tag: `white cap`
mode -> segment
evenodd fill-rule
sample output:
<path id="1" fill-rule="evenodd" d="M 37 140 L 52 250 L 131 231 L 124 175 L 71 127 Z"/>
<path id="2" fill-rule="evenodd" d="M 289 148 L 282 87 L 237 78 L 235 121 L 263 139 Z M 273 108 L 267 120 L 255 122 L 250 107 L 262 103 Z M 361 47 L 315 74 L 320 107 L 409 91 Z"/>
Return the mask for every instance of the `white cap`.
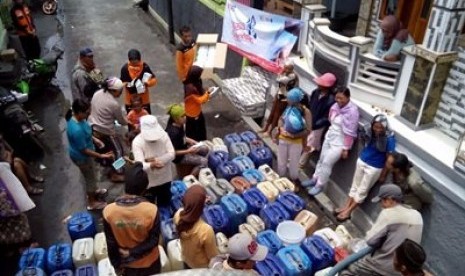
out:
<path id="1" fill-rule="evenodd" d="M 268 253 L 268 248 L 264 246 L 260 245 L 255 241 L 253 239 L 250 235 L 243 233 L 238 233 L 230 238 L 228 244 L 228 252 L 230 257 L 235 260 L 240 261 L 248 260 L 257 261 L 261 261 L 265 259 Z"/>
<path id="2" fill-rule="evenodd" d="M 156 117 L 152 115 L 145 115 L 140 118 L 140 126 L 142 138 L 147 141 L 154 141 L 158 140 L 163 137 L 164 131 L 158 122 Z"/>

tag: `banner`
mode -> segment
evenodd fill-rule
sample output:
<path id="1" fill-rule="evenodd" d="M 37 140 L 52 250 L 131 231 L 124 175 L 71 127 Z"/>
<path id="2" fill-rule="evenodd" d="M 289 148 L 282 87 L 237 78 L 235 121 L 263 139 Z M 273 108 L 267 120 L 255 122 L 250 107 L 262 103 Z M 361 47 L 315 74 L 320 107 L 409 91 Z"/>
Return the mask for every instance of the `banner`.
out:
<path id="1" fill-rule="evenodd" d="M 265 69 L 275 73 L 280 73 L 284 65 L 284 61 L 289 55 L 298 38 L 303 22 L 299 20 L 269 13 L 240 4 L 234 1 L 228 0 L 225 9 L 225 13 L 223 21 L 222 42 L 227 43 L 230 48 Z"/>

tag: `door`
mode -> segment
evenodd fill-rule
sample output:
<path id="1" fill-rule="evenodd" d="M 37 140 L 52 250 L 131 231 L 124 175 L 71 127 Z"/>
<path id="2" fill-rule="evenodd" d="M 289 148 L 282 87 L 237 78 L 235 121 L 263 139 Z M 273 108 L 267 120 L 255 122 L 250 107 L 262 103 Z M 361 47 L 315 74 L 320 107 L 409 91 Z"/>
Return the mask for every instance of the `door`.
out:
<path id="1" fill-rule="evenodd" d="M 381 5 L 381 9 L 379 15 L 380 20 L 387 15 L 394 14 L 402 23 L 404 27 L 406 27 L 417 44 L 421 44 L 427 27 L 430 13 L 433 2 L 433 0 L 383 0 Z"/>

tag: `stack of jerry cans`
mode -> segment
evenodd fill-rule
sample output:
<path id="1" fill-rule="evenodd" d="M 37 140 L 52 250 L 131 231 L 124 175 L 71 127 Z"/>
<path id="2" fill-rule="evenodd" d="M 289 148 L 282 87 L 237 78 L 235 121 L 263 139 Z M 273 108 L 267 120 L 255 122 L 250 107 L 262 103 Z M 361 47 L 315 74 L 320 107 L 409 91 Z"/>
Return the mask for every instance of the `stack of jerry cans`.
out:
<path id="1" fill-rule="evenodd" d="M 278 202 L 273 202 L 266 205 L 265 205 L 263 209 L 260 211 L 260 216 L 264 222 L 266 226 L 267 229 L 270 229 L 275 231 L 278 224 L 286 220 L 290 220 L 290 216 L 291 217 L 289 213 L 283 205 Z"/>
<path id="2" fill-rule="evenodd" d="M 224 210 L 229 219 L 230 233 L 237 233 L 239 225 L 245 222 L 248 214 L 247 204 L 239 195 L 235 194 L 231 194 L 221 198 L 220 205 Z"/>
<path id="3" fill-rule="evenodd" d="M 277 199 L 277 201 L 283 205 L 290 214 L 292 219 L 300 212 L 305 209 L 306 204 L 304 200 L 293 192 L 287 191 L 289 192 L 284 192 L 280 193 Z"/>
<path id="4" fill-rule="evenodd" d="M 74 213 L 68 221 L 67 224 L 68 231 L 71 239 L 73 241 L 77 239 L 90 237 L 91 238 L 95 237 L 96 232 L 96 228 L 94 220 L 91 214 L 87 212 L 77 212 L 79 213 Z"/>
<path id="5" fill-rule="evenodd" d="M 276 255 L 283 265 L 284 270 L 286 276 L 300 276 L 311 275 L 312 271 L 312 264 L 309 258 L 301 248 L 297 245 L 291 245 L 280 249 Z"/>
<path id="6" fill-rule="evenodd" d="M 103 259 L 108 258 L 108 252 L 105 234 L 102 232 L 95 234 L 94 243 L 94 256 L 97 262 L 97 263 Z"/>
<path id="7" fill-rule="evenodd" d="M 266 180 L 265 177 L 259 170 L 255 169 L 248 169 L 250 170 L 245 170 L 242 174 L 242 175 L 252 186 L 257 185 L 257 184 Z"/>
<path id="8" fill-rule="evenodd" d="M 282 242 L 277 235 L 273 230 L 265 230 L 265 231 L 258 233 L 256 241 L 260 244 L 266 246 L 271 254 L 276 254 L 283 246 Z"/>
<path id="9" fill-rule="evenodd" d="M 246 203 L 248 208 L 249 212 L 253 214 L 259 214 L 260 210 L 268 203 L 268 199 L 267 198 L 260 190 L 255 187 L 253 187 L 243 192 L 242 197 Z"/>
<path id="10" fill-rule="evenodd" d="M 270 253 L 268 253 L 266 257 L 263 261 L 256 262 L 255 267 L 255 269 L 260 275 L 265 276 L 271 275 L 276 276 L 287 276 L 284 266 L 279 258 Z"/>
<path id="11" fill-rule="evenodd" d="M 45 270 L 46 254 L 46 253 L 45 249 L 41 248 L 29 248 L 24 251 L 23 252 L 20 258 L 19 263 L 19 269 L 21 270 L 25 269 L 29 267 L 38 268 L 43 271 Z"/>
<path id="12" fill-rule="evenodd" d="M 51 246 L 47 251 L 46 264 L 47 270 L 49 274 L 50 274 L 56 271 L 63 270 L 73 270 L 72 247 L 69 243 L 60 243 Z"/>
<path id="13" fill-rule="evenodd" d="M 212 205 L 204 207 L 203 216 L 204 221 L 212 227 L 215 233 L 221 232 L 226 234 L 228 236 L 232 234 L 229 230 L 229 218 L 223 209 L 220 205 Z"/>
<path id="14" fill-rule="evenodd" d="M 332 247 L 324 241 L 324 239 L 317 235 L 313 235 L 304 239 L 301 245 L 301 247 L 306 254 L 309 258 L 312 264 L 312 268 L 314 272 L 325 268 L 334 264 L 334 251 Z"/>
<path id="15" fill-rule="evenodd" d="M 82 238 L 74 241 L 73 244 L 72 255 L 74 266 L 77 268 L 81 266 L 93 264 L 95 264 L 94 249 L 94 242 L 93 238 Z"/>

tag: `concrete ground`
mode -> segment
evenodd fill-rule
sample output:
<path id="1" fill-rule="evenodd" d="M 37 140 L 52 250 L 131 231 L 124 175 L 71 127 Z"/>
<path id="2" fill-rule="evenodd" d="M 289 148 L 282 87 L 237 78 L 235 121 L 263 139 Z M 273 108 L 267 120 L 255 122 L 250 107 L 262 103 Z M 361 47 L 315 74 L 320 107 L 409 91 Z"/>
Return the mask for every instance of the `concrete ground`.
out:
<path id="1" fill-rule="evenodd" d="M 175 71 L 173 46 L 169 45 L 167 37 L 150 15 L 132 6 L 132 0 L 115 0 L 111 1 L 101 0 L 62 0 L 64 19 L 64 35 L 65 55 L 59 66 L 57 75 L 60 91 L 46 91 L 28 103 L 28 107 L 35 112 L 41 124 L 45 129 L 42 139 L 46 145 L 46 155 L 43 162 L 46 168 L 42 171 L 46 179 L 44 185 L 45 191 L 43 195 L 33 197 L 37 207 L 28 214 L 34 237 L 44 249 L 57 242 L 70 242 L 64 219 L 74 212 L 85 210 L 86 203 L 83 179 L 75 165 L 69 159 L 67 149 L 66 126 L 64 115 L 69 106 L 71 95 L 69 87 L 69 76 L 78 56 L 79 49 L 87 46 L 93 49 L 96 64 L 106 76 L 119 75 L 120 69 L 127 59 L 127 51 L 132 48 L 138 48 L 142 53 L 143 60 L 149 64 L 158 78 L 158 85 L 151 89 L 152 111 L 166 124 L 166 108 L 169 104 L 182 101 L 182 88 Z M 219 94 L 203 107 L 206 119 L 209 137 L 222 136 L 231 132 L 239 132 L 249 129 L 249 125 L 244 121 L 225 96 Z M 42 43 L 56 34 L 57 26 L 55 17 L 35 13 L 36 24 Z M 100 186 L 110 189 L 107 201 L 111 201 L 123 192 L 123 184 L 113 184 L 101 176 Z M 321 217 L 321 226 L 334 226 L 333 221 L 323 213 L 315 202 L 309 199 L 307 207 Z M 16 264 L 14 260 L 7 265 L 7 275 L 12 275 L 16 268 Z M 94 212 L 96 219 L 100 221 L 100 212 Z"/>

